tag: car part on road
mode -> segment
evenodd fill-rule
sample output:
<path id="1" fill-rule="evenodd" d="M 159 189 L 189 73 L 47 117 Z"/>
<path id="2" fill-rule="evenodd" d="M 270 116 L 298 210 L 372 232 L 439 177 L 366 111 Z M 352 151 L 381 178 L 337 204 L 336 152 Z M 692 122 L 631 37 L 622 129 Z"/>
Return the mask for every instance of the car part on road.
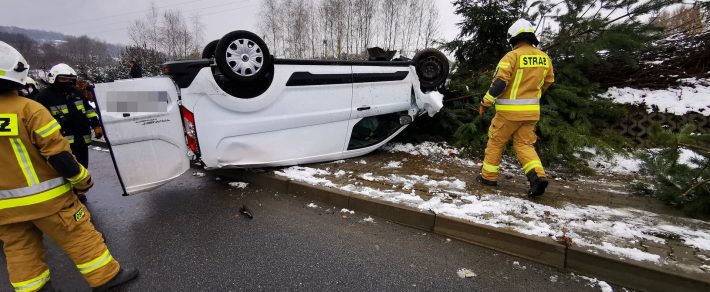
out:
<path id="1" fill-rule="evenodd" d="M 449 70 L 449 62 L 445 55 L 438 50 L 429 48 L 431 49 L 425 49 L 417 53 L 413 59 L 413 63 L 423 91 L 425 92 L 434 90 L 443 84 L 448 76 Z"/>
<path id="2" fill-rule="evenodd" d="M 247 31 L 238 30 L 229 33 L 220 39 L 216 47 L 215 56 L 215 60 L 220 72 L 230 79 L 236 81 L 255 81 L 263 78 L 272 68 L 273 61 L 270 56 L 268 48 L 263 40 L 255 34 Z"/>
<path id="3" fill-rule="evenodd" d="M 244 205 L 239 209 L 239 212 L 243 214 L 248 218 L 251 219 L 253 219 L 253 215 L 251 211 Z"/>

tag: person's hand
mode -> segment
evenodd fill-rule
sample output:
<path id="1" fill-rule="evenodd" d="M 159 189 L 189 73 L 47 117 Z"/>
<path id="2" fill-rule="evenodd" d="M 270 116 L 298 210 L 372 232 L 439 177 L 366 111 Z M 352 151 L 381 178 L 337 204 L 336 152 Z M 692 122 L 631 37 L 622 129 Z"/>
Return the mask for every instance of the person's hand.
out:
<path id="1" fill-rule="evenodd" d="M 95 127 L 94 130 L 94 135 L 96 139 L 101 139 L 103 136 L 103 132 L 101 127 Z"/>
<path id="2" fill-rule="evenodd" d="M 78 196 L 84 196 L 93 186 L 93 181 L 91 176 L 88 176 L 88 177 L 77 184 L 73 185 L 73 189 L 74 193 Z"/>
<path id="3" fill-rule="evenodd" d="M 479 115 L 480 117 L 484 117 L 485 112 L 487 109 L 488 108 L 482 105 L 480 105 L 479 110 Z"/>

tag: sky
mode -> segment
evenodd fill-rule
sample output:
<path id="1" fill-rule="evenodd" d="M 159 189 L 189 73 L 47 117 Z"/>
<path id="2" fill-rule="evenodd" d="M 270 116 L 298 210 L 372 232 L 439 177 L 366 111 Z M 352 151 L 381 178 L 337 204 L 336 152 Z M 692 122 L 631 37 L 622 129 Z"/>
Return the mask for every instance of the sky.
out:
<path id="1" fill-rule="evenodd" d="M 247 30 L 256 31 L 258 25 L 261 0 L 89 0 L 10 0 L 3 2 L 3 11 L 11 11 L 15 13 L 5 13 L 0 20 L 0 26 L 14 26 L 32 29 L 50 30 L 74 36 L 87 35 L 111 43 L 126 44 L 130 42 L 126 28 L 130 23 L 144 16 L 148 12 L 152 1 L 159 9 L 178 9 L 188 16 L 198 13 L 204 26 L 206 40 L 216 39 L 233 30 Z M 458 33 L 456 25 L 460 18 L 453 13 L 454 9 L 451 0 L 434 0 L 439 8 L 441 19 L 440 30 L 442 38 L 448 40 L 455 38 Z"/>

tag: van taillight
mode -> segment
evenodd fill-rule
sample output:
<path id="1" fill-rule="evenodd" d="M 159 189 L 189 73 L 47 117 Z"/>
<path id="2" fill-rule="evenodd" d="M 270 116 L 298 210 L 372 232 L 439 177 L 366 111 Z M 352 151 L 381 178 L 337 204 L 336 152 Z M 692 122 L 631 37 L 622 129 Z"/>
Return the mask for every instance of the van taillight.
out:
<path id="1" fill-rule="evenodd" d="M 197 140 L 196 130 L 195 123 L 194 114 L 182 106 L 180 106 L 187 143 L 191 151 L 198 155 L 199 155 L 199 146 Z"/>

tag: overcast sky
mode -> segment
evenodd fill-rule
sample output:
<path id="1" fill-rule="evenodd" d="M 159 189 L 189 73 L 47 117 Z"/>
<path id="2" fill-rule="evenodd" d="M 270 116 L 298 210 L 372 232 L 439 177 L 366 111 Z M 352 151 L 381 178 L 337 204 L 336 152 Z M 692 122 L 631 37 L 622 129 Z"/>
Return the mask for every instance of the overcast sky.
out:
<path id="1" fill-rule="evenodd" d="M 129 40 L 126 27 L 133 21 L 145 15 L 149 9 L 151 1 L 144 0 L 2 0 L 2 10 L 6 12 L 0 20 L 0 25 L 55 31 L 69 35 L 86 35 L 112 43 L 127 44 Z M 206 40 L 217 39 L 231 31 L 241 29 L 255 31 L 258 25 L 261 0 L 154 0 L 155 5 L 161 9 L 180 9 L 187 17 L 199 12 L 205 31 Z M 438 4 L 441 16 L 440 36 L 448 40 L 455 38 L 458 32 L 456 25 L 459 19 L 453 12 L 453 7 L 450 0 L 433 0 Z"/>

